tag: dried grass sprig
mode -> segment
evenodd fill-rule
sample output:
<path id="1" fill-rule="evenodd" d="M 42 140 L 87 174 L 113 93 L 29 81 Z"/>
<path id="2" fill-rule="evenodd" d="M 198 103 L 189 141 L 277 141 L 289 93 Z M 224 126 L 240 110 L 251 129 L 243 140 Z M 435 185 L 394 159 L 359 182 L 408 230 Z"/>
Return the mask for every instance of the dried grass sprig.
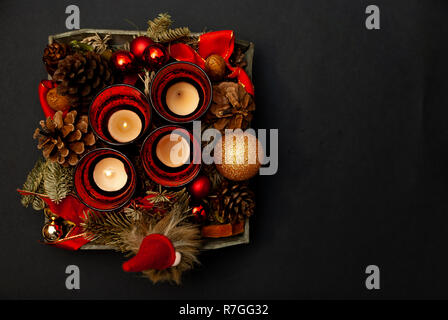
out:
<path id="1" fill-rule="evenodd" d="M 82 40 L 81 43 L 91 46 L 96 53 L 100 54 L 104 53 L 108 48 L 109 50 L 108 43 L 112 38 L 110 34 L 106 34 L 103 39 L 98 33 L 94 33 L 96 34 L 93 36 L 87 37 Z"/>

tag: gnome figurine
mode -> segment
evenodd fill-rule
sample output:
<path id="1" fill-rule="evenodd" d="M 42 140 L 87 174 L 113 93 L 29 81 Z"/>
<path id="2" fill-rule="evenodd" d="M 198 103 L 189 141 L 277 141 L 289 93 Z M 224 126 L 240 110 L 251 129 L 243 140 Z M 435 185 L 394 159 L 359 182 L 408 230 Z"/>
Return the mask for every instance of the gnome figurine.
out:
<path id="1" fill-rule="evenodd" d="M 122 267 L 125 272 L 139 272 L 150 269 L 162 270 L 179 265 L 181 258 L 181 254 L 176 251 L 171 241 L 165 236 L 161 234 L 150 234 L 143 239 L 138 252 L 133 258 L 123 263 Z"/>
<path id="2" fill-rule="evenodd" d="M 188 202 L 184 201 L 180 201 L 173 206 L 169 213 L 164 216 L 161 220 L 154 220 L 148 216 L 144 216 L 124 230 L 121 234 L 123 240 L 122 251 L 127 251 L 136 255 L 122 264 L 122 269 L 126 272 L 140 272 L 154 283 L 165 281 L 173 282 L 179 284 L 183 272 L 192 269 L 194 265 L 199 262 L 197 258 L 201 244 L 200 230 L 198 225 L 188 222 L 186 212 L 188 212 Z"/>

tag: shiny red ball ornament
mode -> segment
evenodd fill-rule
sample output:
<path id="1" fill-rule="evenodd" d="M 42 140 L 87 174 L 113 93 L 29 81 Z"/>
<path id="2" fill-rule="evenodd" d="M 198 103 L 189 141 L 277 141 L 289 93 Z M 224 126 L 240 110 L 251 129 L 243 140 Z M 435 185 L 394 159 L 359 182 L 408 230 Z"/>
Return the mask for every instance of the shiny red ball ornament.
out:
<path id="1" fill-rule="evenodd" d="M 133 55 L 138 59 L 141 59 L 144 51 L 148 46 L 154 44 L 154 43 L 149 37 L 143 36 L 139 36 L 132 40 L 130 44 L 130 50 Z"/>
<path id="2" fill-rule="evenodd" d="M 193 221 L 197 223 L 201 223 L 205 222 L 207 218 L 207 214 L 205 210 L 202 205 L 200 205 L 192 208 Z"/>
<path id="3" fill-rule="evenodd" d="M 211 184 L 210 179 L 206 176 L 200 176 L 194 180 L 189 186 L 188 189 L 190 193 L 193 197 L 197 199 L 201 199 L 205 197 L 209 194 L 211 188 Z"/>
<path id="4" fill-rule="evenodd" d="M 131 72 L 135 72 L 136 62 L 135 64 L 135 59 L 134 55 L 130 52 L 125 50 L 121 50 L 114 52 L 111 58 L 111 61 L 115 69 L 121 72 L 125 72 L 129 73 Z"/>
<path id="5" fill-rule="evenodd" d="M 152 44 L 147 47 L 144 51 L 142 57 L 143 62 L 145 66 L 149 69 L 155 70 L 160 68 L 167 63 L 169 59 L 169 55 L 167 50 L 163 45 L 159 44 Z"/>

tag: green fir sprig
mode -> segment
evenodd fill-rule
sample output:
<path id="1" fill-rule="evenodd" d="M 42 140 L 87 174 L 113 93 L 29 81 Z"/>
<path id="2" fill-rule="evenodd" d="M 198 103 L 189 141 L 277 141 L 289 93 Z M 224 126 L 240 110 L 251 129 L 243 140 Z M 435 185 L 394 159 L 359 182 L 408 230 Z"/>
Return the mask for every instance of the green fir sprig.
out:
<path id="1" fill-rule="evenodd" d="M 188 27 L 183 27 L 172 29 L 170 29 L 173 22 L 171 16 L 167 13 L 161 13 L 154 19 L 148 21 L 148 25 L 147 34 L 153 41 L 162 43 L 176 41 L 185 38 L 191 37 L 191 32 Z"/>
<path id="2" fill-rule="evenodd" d="M 73 179 L 74 169 L 71 167 L 64 167 L 57 163 L 47 160 L 39 159 L 33 168 L 29 173 L 25 182 L 23 185 L 22 190 L 34 194 L 26 195 L 22 195 L 21 202 L 23 206 L 27 207 L 31 205 L 34 209 L 38 211 L 45 208 L 45 203 L 38 195 L 42 195 L 47 196 L 56 203 L 58 203 L 73 191 Z"/>
<path id="3" fill-rule="evenodd" d="M 44 191 L 47 196 L 56 203 L 58 203 L 68 195 L 72 191 L 73 187 L 73 177 L 74 171 L 73 167 L 62 167 L 58 162 L 47 161 L 46 166 L 44 173 L 44 177 L 43 181 Z"/>
<path id="4" fill-rule="evenodd" d="M 22 190 L 34 193 L 40 193 L 42 190 L 42 185 L 46 163 L 43 159 L 39 159 L 36 163 L 31 171 L 30 171 L 24 184 Z M 38 197 L 34 195 L 23 195 L 21 199 L 22 206 L 29 207 L 31 204 L 34 210 L 42 210 L 45 206 L 44 202 Z"/>

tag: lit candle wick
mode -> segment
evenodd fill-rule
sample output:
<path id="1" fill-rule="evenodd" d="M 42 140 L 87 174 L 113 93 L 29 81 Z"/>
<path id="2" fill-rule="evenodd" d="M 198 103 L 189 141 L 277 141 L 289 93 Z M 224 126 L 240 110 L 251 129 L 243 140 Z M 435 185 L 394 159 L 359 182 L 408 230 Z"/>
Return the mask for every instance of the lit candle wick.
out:
<path id="1" fill-rule="evenodd" d="M 106 158 L 99 161 L 96 165 L 93 171 L 93 178 L 96 185 L 102 190 L 111 192 L 120 190 L 125 186 L 128 180 L 128 176 L 125 169 L 124 164 L 121 160 L 114 158 Z"/>
<path id="2" fill-rule="evenodd" d="M 133 140 L 137 138 L 140 134 L 142 130 L 143 125 L 141 120 L 137 113 L 129 110 L 120 110 L 113 113 L 110 117 L 108 123 L 108 130 L 113 139 L 119 142 L 125 143 Z"/>
<path id="3" fill-rule="evenodd" d="M 181 81 L 169 87 L 166 94 L 166 102 L 169 109 L 174 113 L 182 116 L 190 114 L 195 111 L 198 106 L 200 99 L 198 91 L 193 85 L 185 81 Z"/>
<path id="4" fill-rule="evenodd" d="M 188 161 L 190 154 L 190 147 L 188 143 L 185 138 L 178 134 L 172 133 L 161 138 L 156 147 L 156 152 L 157 156 L 161 162 L 165 165 L 169 167 L 179 167 L 183 165 Z"/>

